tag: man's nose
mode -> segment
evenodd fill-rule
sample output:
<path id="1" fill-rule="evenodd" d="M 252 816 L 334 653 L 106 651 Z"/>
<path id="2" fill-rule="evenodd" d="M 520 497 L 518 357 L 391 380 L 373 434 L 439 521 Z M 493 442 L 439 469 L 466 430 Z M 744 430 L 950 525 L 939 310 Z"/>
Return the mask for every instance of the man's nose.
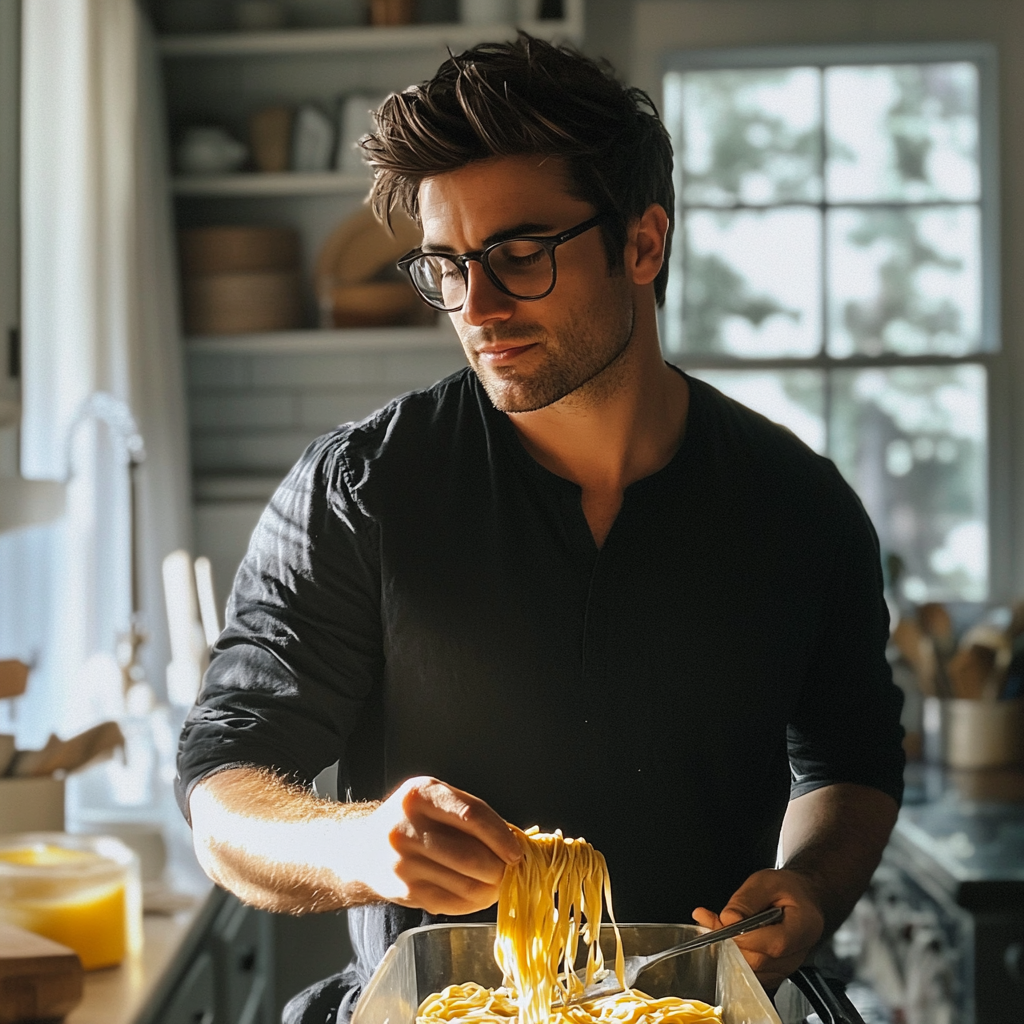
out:
<path id="1" fill-rule="evenodd" d="M 508 319 L 514 311 L 516 301 L 499 290 L 487 276 L 481 264 L 476 261 L 469 261 L 467 269 L 467 289 L 466 298 L 460 314 L 464 322 L 472 326 L 482 326 L 489 322 Z"/>

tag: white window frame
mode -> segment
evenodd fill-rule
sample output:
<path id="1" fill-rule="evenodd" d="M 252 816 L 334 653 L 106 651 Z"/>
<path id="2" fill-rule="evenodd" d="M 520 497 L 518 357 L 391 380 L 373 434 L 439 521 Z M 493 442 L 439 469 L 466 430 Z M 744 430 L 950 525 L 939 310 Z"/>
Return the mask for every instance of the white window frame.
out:
<path id="1" fill-rule="evenodd" d="M 914 63 L 971 62 L 978 68 L 981 271 L 982 320 L 979 350 L 963 356 L 901 356 L 897 354 L 833 356 L 824 351 L 812 356 L 750 358 L 724 354 L 665 351 L 665 358 L 686 370 L 750 370 L 813 369 L 825 372 L 825 422 L 829 430 L 829 371 L 870 367 L 980 365 L 987 371 L 987 510 L 989 547 L 988 600 L 1010 601 L 1021 585 L 1013 579 L 1011 559 L 1005 556 L 1012 546 L 1012 471 L 1010 427 L 1011 380 L 1009 362 L 1001 343 L 1001 331 L 998 68 L 996 46 L 982 42 L 945 43 L 877 43 L 688 50 L 664 55 L 661 82 L 669 72 Z M 682 209 L 679 199 L 681 173 L 677 157 L 676 175 L 677 195 L 676 226 L 678 239 Z M 802 206 L 826 209 L 824 198 L 821 202 L 790 202 L 766 204 L 767 208 L 778 206 Z M 665 309 L 661 310 L 661 338 L 668 337 Z"/>

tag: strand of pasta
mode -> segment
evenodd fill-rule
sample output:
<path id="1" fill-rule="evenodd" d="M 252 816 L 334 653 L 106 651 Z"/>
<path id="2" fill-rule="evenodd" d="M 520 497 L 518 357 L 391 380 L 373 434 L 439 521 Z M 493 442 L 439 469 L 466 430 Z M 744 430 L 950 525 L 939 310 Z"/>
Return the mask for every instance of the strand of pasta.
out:
<path id="1" fill-rule="evenodd" d="M 615 972 L 620 984 L 624 984 L 622 941 L 612 910 L 610 879 L 604 856 L 583 839 L 565 839 L 559 830 L 552 834 L 540 833 L 536 826 L 525 832 L 512 828 L 524 852 L 518 865 L 507 868 L 500 888 L 494 956 L 503 973 L 503 987 L 491 990 L 472 982 L 452 985 L 424 1000 L 417 1013 L 417 1024 L 463 1021 L 478 1024 L 537 1024 L 721 1024 L 721 1009 L 699 1001 L 670 997 L 656 999 L 634 989 L 600 999 L 569 1005 L 605 969 L 599 938 L 603 896 L 616 938 Z M 585 979 L 581 980 L 574 970 L 580 939 L 587 948 Z"/>
<path id="2" fill-rule="evenodd" d="M 495 959 L 503 973 L 504 983 L 519 995 L 520 1024 L 542 1024 L 547 1019 L 553 999 L 565 1003 L 578 996 L 604 966 L 599 937 L 603 896 L 614 924 L 609 877 L 604 856 L 583 839 L 565 839 L 560 831 L 544 835 L 535 827 L 526 832 L 514 831 L 524 854 L 518 865 L 505 873 L 499 893 Z M 587 946 L 586 979 L 581 982 L 574 969 L 580 939 Z M 623 983 L 621 940 L 616 926 L 616 975 Z"/>

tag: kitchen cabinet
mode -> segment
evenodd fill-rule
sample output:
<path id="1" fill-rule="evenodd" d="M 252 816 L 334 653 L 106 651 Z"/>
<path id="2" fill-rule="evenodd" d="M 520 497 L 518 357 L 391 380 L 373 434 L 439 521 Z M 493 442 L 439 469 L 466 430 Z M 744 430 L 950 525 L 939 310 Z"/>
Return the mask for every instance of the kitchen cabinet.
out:
<path id="1" fill-rule="evenodd" d="M 94 1018 L 108 1024 L 265 1024 L 276 1024 L 286 1002 L 300 990 L 342 969 L 352 956 L 344 912 L 302 916 L 274 915 L 242 904 L 231 894 L 212 888 L 206 903 L 187 934 L 178 937 L 176 955 L 170 958 L 140 1011 L 121 1017 L 111 1014 Z M 93 1016 L 83 1015 L 81 1024 L 93 1024 Z M 75 1014 L 68 1024 L 80 1024 Z"/>
<path id="2" fill-rule="evenodd" d="M 170 965 L 160 987 L 166 995 L 157 994 L 135 1024 L 272 1024 L 276 1019 L 273 988 L 274 965 L 273 916 L 241 904 L 233 895 L 215 889 L 209 897 L 214 915 L 204 914 L 188 941 L 183 942 L 178 960 Z"/>
<path id="3" fill-rule="evenodd" d="M 273 1018 L 270 998 L 272 985 L 273 941 L 270 916 L 242 904 L 232 897 L 228 899 L 214 924 L 210 942 L 216 981 L 218 1020 L 230 1024 L 270 1024 Z"/>
<path id="4" fill-rule="evenodd" d="M 189 968 L 166 1008 L 159 1017 L 160 1024 L 214 1024 L 216 1018 L 215 981 L 213 961 L 209 952 L 204 950 L 198 955 Z"/>
<path id="5" fill-rule="evenodd" d="M 959 1024 L 1017 1024 L 1024 1019 L 1024 772 L 1015 767 L 969 771 L 946 770 L 934 765 L 910 764 L 907 771 L 907 797 L 889 843 L 866 895 L 835 937 L 835 952 L 847 958 L 858 981 L 874 989 L 896 1019 Z"/>

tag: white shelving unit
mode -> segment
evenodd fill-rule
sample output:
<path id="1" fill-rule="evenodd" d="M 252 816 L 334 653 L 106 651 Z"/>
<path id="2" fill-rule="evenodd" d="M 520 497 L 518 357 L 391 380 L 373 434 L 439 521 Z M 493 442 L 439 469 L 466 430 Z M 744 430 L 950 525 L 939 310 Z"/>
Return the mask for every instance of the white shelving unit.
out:
<path id="1" fill-rule="evenodd" d="M 263 105 L 315 102 L 331 110 L 341 96 L 384 94 L 430 77 L 447 55 L 446 47 L 456 52 L 484 40 L 514 39 L 517 27 L 507 23 L 483 26 L 456 23 L 333 29 L 294 29 L 266 32 L 224 32 L 161 36 L 158 43 L 163 58 L 171 135 L 189 125 L 221 124 L 241 139 L 246 137 L 248 117 Z M 369 175 L 332 173 L 247 173 L 174 177 L 171 184 L 179 227 L 218 224 L 285 223 L 297 228 L 302 239 L 307 323 L 316 322 L 311 270 L 319 250 L 329 233 L 358 207 L 369 190 Z M 189 339 L 191 352 L 321 351 L 364 350 L 375 345 L 385 350 L 445 345 L 442 335 L 418 327 L 381 331 L 321 331 L 312 329 L 259 336 Z M 584 0 L 563 0 L 563 19 L 524 22 L 520 27 L 541 38 L 578 43 L 582 40 Z"/>

